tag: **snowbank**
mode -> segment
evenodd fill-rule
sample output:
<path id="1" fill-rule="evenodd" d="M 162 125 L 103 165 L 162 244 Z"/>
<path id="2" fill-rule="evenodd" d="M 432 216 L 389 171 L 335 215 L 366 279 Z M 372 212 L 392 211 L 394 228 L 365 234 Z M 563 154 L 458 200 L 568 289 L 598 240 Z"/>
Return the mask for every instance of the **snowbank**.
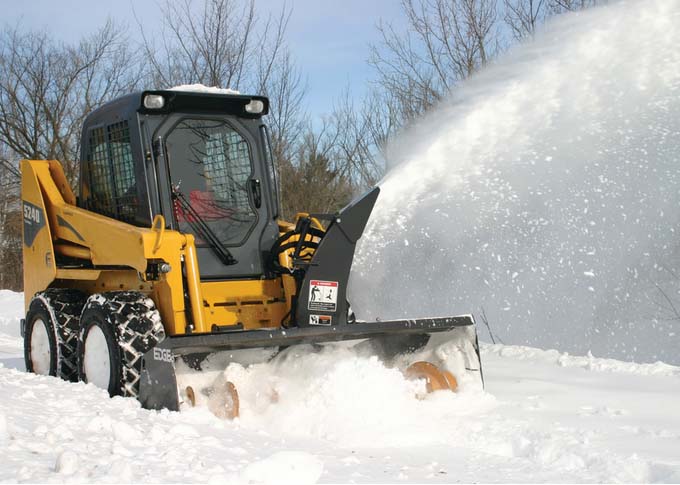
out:
<path id="1" fill-rule="evenodd" d="M 246 368 L 232 364 L 225 373 L 236 382 L 242 394 L 242 417 L 232 422 L 220 420 L 201 407 L 186 409 L 179 413 L 146 411 L 133 399 L 111 398 L 91 385 L 71 383 L 0 367 L 0 482 L 93 482 L 292 483 L 341 482 L 677 482 L 680 478 L 680 416 L 680 380 L 677 376 L 588 372 L 578 367 L 564 367 L 551 351 L 486 346 L 485 351 L 486 392 L 473 390 L 456 395 L 440 391 L 419 402 L 413 395 L 413 387 L 395 371 L 370 358 L 362 358 L 337 348 L 324 352 L 290 351 L 274 364 L 254 364 Z M 271 401 L 270 384 L 278 391 L 278 402 Z"/>
<path id="2" fill-rule="evenodd" d="M 552 364 L 556 364 L 565 367 L 576 367 L 599 372 L 625 373 L 639 375 L 655 375 L 680 377 L 680 367 L 658 362 L 649 364 L 645 363 L 625 362 L 613 359 L 601 358 L 594 357 L 590 352 L 585 356 L 575 356 L 555 350 L 545 350 L 522 346 L 509 346 L 497 344 L 482 344 L 481 350 L 484 355 L 495 354 L 502 357 L 510 357 L 514 359 L 523 360 L 539 361 Z"/>
<path id="3" fill-rule="evenodd" d="M 24 315 L 24 298 L 23 293 L 19 293 L 8 290 L 0 290 L 0 336 L 20 337 L 19 321 Z"/>
<path id="4" fill-rule="evenodd" d="M 24 306 L 23 293 L 18 293 L 7 290 L 0 290 L 0 367 L 6 364 L 16 367 L 23 368 L 23 355 L 16 351 L 23 348 L 23 344 L 20 334 L 20 320 L 24 315 Z"/>

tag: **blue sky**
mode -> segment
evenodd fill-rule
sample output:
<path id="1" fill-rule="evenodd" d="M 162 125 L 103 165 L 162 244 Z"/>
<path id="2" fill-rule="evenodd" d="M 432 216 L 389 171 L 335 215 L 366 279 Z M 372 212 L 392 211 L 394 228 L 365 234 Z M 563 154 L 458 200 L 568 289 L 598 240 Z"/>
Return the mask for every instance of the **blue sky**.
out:
<path id="1" fill-rule="evenodd" d="M 308 82 L 307 104 L 310 114 L 317 117 L 331 110 L 335 99 L 339 96 L 344 87 L 349 86 L 354 96 L 362 95 L 372 72 L 366 63 L 369 43 L 379 40 L 375 25 L 379 20 L 398 21 L 400 17 L 399 0 L 289 0 L 285 3 L 293 9 L 287 36 L 290 47 Z M 157 28 L 160 22 L 158 3 L 152 0 L 105 2 L 89 0 L 29 0 L 2 2 L 3 13 L 1 23 L 15 25 L 20 22 L 24 29 L 48 29 L 55 38 L 67 41 L 75 41 L 103 24 L 108 16 L 128 24 L 131 36 L 138 38 L 138 28 L 133 15 L 133 5 L 138 17 L 149 24 L 151 29 Z M 256 6 L 261 16 L 279 12 L 284 4 L 284 0 L 256 0 Z"/>

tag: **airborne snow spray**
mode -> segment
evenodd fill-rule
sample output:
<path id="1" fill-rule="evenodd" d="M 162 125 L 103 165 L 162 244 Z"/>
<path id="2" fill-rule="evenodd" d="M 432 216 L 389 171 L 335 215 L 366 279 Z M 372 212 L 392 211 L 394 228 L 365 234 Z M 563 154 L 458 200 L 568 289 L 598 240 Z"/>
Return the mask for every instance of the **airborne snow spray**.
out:
<path id="1" fill-rule="evenodd" d="M 473 313 L 479 321 L 483 310 L 493 331 L 506 343 L 523 343 L 583 354 L 590 350 L 596 355 L 648 361 L 660 359 L 678 365 L 680 339 L 680 2 L 665 0 L 625 1 L 575 14 L 557 16 L 534 40 L 518 47 L 455 89 L 450 99 L 397 139 L 388 150 L 392 168 L 382 183 L 382 192 L 355 261 L 350 298 L 357 315 L 364 319 Z M 484 325 L 478 325 L 481 338 L 487 335 Z"/>

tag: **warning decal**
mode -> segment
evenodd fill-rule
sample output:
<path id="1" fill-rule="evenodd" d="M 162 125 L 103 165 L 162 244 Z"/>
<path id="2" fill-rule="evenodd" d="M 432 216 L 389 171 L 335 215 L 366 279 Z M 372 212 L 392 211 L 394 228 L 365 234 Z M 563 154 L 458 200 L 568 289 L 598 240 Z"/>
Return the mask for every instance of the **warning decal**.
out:
<path id="1" fill-rule="evenodd" d="M 309 324 L 312 325 L 331 325 L 332 323 L 332 317 L 329 315 L 320 315 L 310 314 L 309 317 Z"/>
<path id="2" fill-rule="evenodd" d="M 308 306 L 308 310 L 316 311 L 335 312 L 337 308 L 337 298 L 339 286 L 337 281 L 310 280 L 310 285 Z"/>

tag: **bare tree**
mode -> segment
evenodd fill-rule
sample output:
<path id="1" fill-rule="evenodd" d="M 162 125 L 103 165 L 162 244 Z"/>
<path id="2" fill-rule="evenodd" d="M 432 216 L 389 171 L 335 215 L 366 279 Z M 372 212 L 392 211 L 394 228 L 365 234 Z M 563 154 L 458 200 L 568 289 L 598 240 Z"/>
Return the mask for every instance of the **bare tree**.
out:
<path id="1" fill-rule="evenodd" d="M 165 88 L 176 85 L 197 83 L 265 95 L 271 99 L 269 120 L 272 142 L 272 149 L 275 162 L 280 169 L 284 161 L 291 161 L 303 132 L 305 84 L 285 41 L 285 35 L 292 11 L 285 4 L 277 16 L 270 15 L 263 20 L 258 17 L 254 0 L 182 0 L 178 2 L 167 1 L 162 9 L 163 27 L 158 45 L 146 36 L 141 26 L 145 54 L 151 67 L 150 77 L 158 88 Z"/>
<path id="2" fill-rule="evenodd" d="M 287 50 L 282 50 L 269 66 L 260 68 L 260 85 L 257 92 L 268 97 L 270 101 L 270 114 L 267 120 L 271 133 L 272 149 L 275 164 L 279 167 L 284 160 L 289 160 L 294 156 L 294 152 L 304 132 L 304 119 L 306 118 L 304 100 L 307 88 L 299 69 L 295 64 L 291 55 Z M 264 72 L 268 72 L 265 78 Z"/>
<path id="3" fill-rule="evenodd" d="M 21 221 L 20 202 L 19 198 L 20 178 L 15 162 L 10 161 L 1 145 L 0 148 L 0 288 L 6 288 L 14 290 L 20 290 L 22 286 L 22 256 L 21 252 L 22 234 L 20 225 Z"/>
<path id="4" fill-rule="evenodd" d="M 490 60 L 497 52 L 499 43 L 496 0 L 401 0 L 408 27 L 407 33 L 391 24 L 381 23 L 377 26 L 381 36 L 381 43 L 371 47 L 369 62 L 375 69 L 378 75 L 377 82 L 382 90 L 391 94 L 398 106 L 401 118 L 406 121 L 414 119 L 426 111 L 450 91 L 457 82 L 466 78 Z"/>
<path id="5" fill-rule="evenodd" d="M 160 46 L 148 38 L 140 23 L 144 51 L 150 66 L 150 76 L 157 87 L 164 88 L 182 84 L 200 84 L 251 92 L 258 94 L 271 92 L 274 97 L 281 98 L 286 107 L 279 120 L 290 118 L 291 106 L 298 106 L 304 94 L 304 84 L 285 43 L 285 34 L 292 11 L 284 5 L 277 18 L 269 15 L 263 22 L 257 17 L 254 0 L 182 0 L 178 2 L 167 1 L 162 8 L 163 26 L 160 37 Z"/>
<path id="6" fill-rule="evenodd" d="M 382 107 L 380 100 L 371 98 L 357 106 L 348 87 L 346 88 L 330 114 L 315 125 L 307 125 L 293 158 L 283 158 L 280 170 L 282 182 L 283 215 L 290 218 L 302 210 L 317 212 L 334 212 L 350 202 L 351 198 L 377 183 L 384 173 L 384 159 L 382 155 L 385 127 L 380 123 L 390 118 L 382 113 L 374 119 Z"/>
<path id="7" fill-rule="evenodd" d="M 2 238 L 0 246 L 2 252 L 0 254 L 0 287 L 17 291 L 21 290 L 23 286 L 22 241 L 22 230 L 21 225 L 23 220 L 19 204 L 16 202 L 11 205 L 11 209 L 6 212 L 2 219 Z"/>
<path id="8" fill-rule="evenodd" d="M 505 11 L 504 18 L 505 22 L 511 30 L 513 37 L 517 40 L 533 36 L 538 25 L 543 22 L 548 13 L 546 0 L 504 0 Z"/>
<path id="9" fill-rule="evenodd" d="M 585 9 L 596 5 L 601 4 L 607 3 L 607 0 L 549 0 L 549 7 L 552 13 L 556 14 L 565 12 Z"/>
<path id="10" fill-rule="evenodd" d="M 140 22 L 146 56 L 152 67 L 152 75 L 158 87 L 166 87 L 186 83 L 200 83 L 210 86 L 228 87 L 238 89 L 248 75 L 249 57 L 254 47 L 254 27 L 256 23 L 254 1 L 246 3 L 235 0 L 204 0 L 202 12 L 194 12 L 192 0 L 184 0 L 175 2 L 167 1 L 162 7 L 162 16 L 163 26 L 160 37 L 161 45 L 157 46 L 147 35 Z"/>
<path id="11" fill-rule="evenodd" d="M 281 168 L 282 182 L 282 215 L 290 221 L 299 212 L 333 213 L 345 205 L 351 199 L 352 191 L 350 182 L 343 172 L 342 167 L 337 166 L 333 152 L 336 146 L 337 134 L 332 123 L 325 120 L 316 130 L 309 127 L 303 135 L 303 139 L 299 146 L 294 160 L 284 162 Z"/>
<path id="12" fill-rule="evenodd" d="M 332 152 L 334 162 L 341 175 L 347 179 L 354 193 L 376 184 L 384 173 L 384 166 L 382 152 L 383 145 L 386 140 L 386 131 L 384 123 L 389 122 L 389 117 L 379 99 L 367 96 L 361 105 L 357 106 L 348 87 L 346 88 L 335 107 L 331 116 L 334 142 Z"/>
<path id="13" fill-rule="evenodd" d="M 56 159 L 61 161 L 70 180 L 75 180 L 78 167 L 78 144 L 82 122 L 87 113 L 110 98 L 129 90 L 138 81 L 138 73 L 133 71 L 134 57 L 128 48 L 124 32 L 110 21 L 103 28 L 74 46 L 57 44 L 45 33 L 24 32 L 18 28 L 0 32 L 0 143 L 6 146 L 9 153 L 21 158 Z"/>

